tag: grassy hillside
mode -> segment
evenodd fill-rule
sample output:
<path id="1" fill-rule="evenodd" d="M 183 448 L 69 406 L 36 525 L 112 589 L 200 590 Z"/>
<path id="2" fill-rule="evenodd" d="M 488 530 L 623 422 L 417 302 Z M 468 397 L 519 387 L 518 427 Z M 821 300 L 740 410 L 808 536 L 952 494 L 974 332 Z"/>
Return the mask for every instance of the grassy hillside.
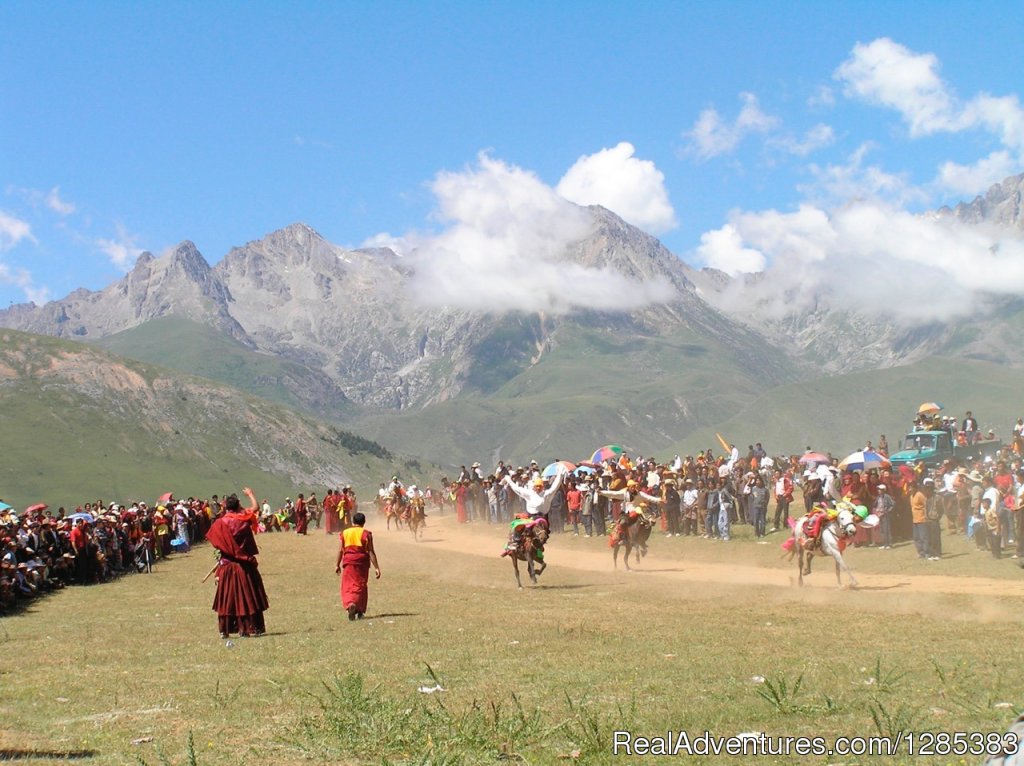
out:
<path id="1" fill-rule="evenodd" d="M 861 448 L 869 438 L 876 444 L 880 434 L 886 433 L 891 449 L 911 424 L 920 403 L 934 400 L 946 405 L 946 413 L 962 418 L 966 410 L 972 411 L 983 429 L 993 428 L 1005 440 L 1017 418 L 1024 415 L 1024 371 L 987 362 L 945 358 L 934 358 L 906 366 L 824 378 L 774 387 L 714 427 L 697 429 L 675 446 L 681 455 L 711 446 L 719 451 L 715 431 L 744 448 L 759 440 L 771 452 L 799 453 L 807 446 L 844 455 Z"/>
<path id="2" fill-rule="evenodd" d="M 416 467 L 376 445 L 267 401 L 200 378 L 121 358 L 82 344 L 5 330 L 0 335 L 0 431 L 4 436 L 4 458 L 0 465 L 0 497 L 19 508 L 38 501 L 71 506 L 87 499 L 151 499 L 164 492 L 209 494 L 236 491 L 248 483 L 261 495 L 273 498 L 350 482 L 366 491 L 396 471 L 417 479 Z"/>
<path id="3" fill-rule="evenodd" d="M 416 411 L 366 417 L 354 423 L 357 428 L 385 444 L 401 444 L 403 451 L 437 462 L 464 463 L 502 458 L 519 464 L 534 458 L 541 462 L 556 458 L 580 459 L 607 442 L 616 442 L 644 454 L 673 445 L 684 433 L 725 419 L 758 396 L 760 380 L 730 348 L 687 330 L 626 340 L 609 330 L 578 326 L 562 328 L 552 345 L 537 362 L 489 393 L 470 394 Z"/>
<path id="4" fill-rule="evenodd" d="M 280 404 L 334 418 L 348 416 L 357 408 L 327 377 L 296 362 L 254 351 L 212 327 L 174 316 L 165 316 L 117 334 L 96 340 L 95 344 L 118 355 L 209 378 Z"/>

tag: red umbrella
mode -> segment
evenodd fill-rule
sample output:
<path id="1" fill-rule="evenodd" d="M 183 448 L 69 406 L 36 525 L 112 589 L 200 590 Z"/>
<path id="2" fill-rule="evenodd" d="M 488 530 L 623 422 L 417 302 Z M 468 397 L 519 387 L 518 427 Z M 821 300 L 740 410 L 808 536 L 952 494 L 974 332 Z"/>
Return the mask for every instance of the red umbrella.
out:
<path id="1" fill-rule="evenodd" d="M 804 464 L 821 463 L 830 463 L 829 457 L 821 453 L 809 452 L 803 455 L 799 460 L 799 462 Z"/>
<path id="2" fill-rule="evenodd" d="M 25 509 L 25 513 L 31 514 L 40 511 L 46 510 L 49 505 L 42 503 L 32 505 Z"/>
<path id="3" fill-rule="evenodd" d="M 157 500 L 157 502 L 167 502 L 173 498 L 173 492 L 167 492 L 160 496 Z"/>

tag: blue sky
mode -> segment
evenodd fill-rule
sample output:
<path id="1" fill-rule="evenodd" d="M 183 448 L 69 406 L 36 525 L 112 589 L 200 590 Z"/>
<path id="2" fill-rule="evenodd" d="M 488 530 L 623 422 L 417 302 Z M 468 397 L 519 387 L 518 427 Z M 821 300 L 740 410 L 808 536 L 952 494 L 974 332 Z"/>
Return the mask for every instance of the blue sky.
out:
<path id="1" fill-rule="evenodd" d="M 967 199 L 1023 168 L 1024 112 L 1019 102 L 1024 5 L 1017 3 L 641 3 L 573 2 L 323 3 L 44 3 L 10 0 L 0 5 L 0 304 L 58 298 L 80 286 L 96 290 L 119 278 L 143 249 L 157 253 L 190 238 L 213 264 L 234 247 L 296 221 L 306 222 L 337 244 L 402 243 L 483 224 L 467 211 L 467 196 L 484 185 L 494 194 L 523 179 L 576 202 L 599 202 L 651 232 L 692 265 L 708 263 L 731 272 L 758 271 L 806 254 L 856 223 L 837 224 L 853 200 L 896 218 Z M 784 249 L 797 231 L 801 245 Z"/>

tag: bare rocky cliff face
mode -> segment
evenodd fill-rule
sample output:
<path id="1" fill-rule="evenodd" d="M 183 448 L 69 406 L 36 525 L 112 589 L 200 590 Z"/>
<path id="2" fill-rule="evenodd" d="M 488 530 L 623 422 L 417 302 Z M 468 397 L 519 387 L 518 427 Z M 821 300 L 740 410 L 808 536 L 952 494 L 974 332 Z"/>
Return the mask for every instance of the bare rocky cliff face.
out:
<path id="1" fill-rule="evenodd" d="M 612 268 L 635 280 L 659 279 L 672 287 L 669 301 L 628 312 L 589 311 L 564 317 L 511 314 L 497 315 L 450 308 L 426 308 L 411 300 L 408 285 L 413 267 L 389 249 L 348 250 L 332 244 L 305 224 L 295 224 L 231 251 L 212 269 L 189 241 L 159 259 L 145 253 L 123 279 L 99 292 L 81 290 L 41 307 L 21 305 L 0 312 L 0 326 L 72 339 L 89 340 L 117 333 L 159 317 L 173 315 L 210 325 L 257 351 L 284 357 L 328 376 L 352 401 L 375 408 L 404 409 L 451 399 L 484 378 L 492 388 L 502 382 L 493 375 L 475 374 L 500 357 L 507 375 L 537 362 L 551 345 L 558 343 L 560 330 L 581 321 L 626 337 L 664 332 L 682 326 L 735 348 L 743 364 L 771 381 L 788 376 L 782 355 L 753 330 L 715 310 L 698 295 L 691 277 L 695 273 L 657 241 L 601 207 L 591 207 L 592 234 L 568 249 L 565 259 L 595 268 Z"/>
<path id="2" fill-rule="evenodd" d="M 244 330 L 232 317 L 229 310 L 230 294 L 192 242 L 185 241 L 163 257 L 157 258 L 147 252 L 139 256 L 132 270 L 120 281 L 100 291 L 76 290 L 63 299 L 37 307 L 30 304 L 17 305 L 0 312 L 0 326 L 64 338 L 87 340 L 116 333 L 158 317 L 173 314 L 208 324 L 246 344 L 251 345 Z"/>

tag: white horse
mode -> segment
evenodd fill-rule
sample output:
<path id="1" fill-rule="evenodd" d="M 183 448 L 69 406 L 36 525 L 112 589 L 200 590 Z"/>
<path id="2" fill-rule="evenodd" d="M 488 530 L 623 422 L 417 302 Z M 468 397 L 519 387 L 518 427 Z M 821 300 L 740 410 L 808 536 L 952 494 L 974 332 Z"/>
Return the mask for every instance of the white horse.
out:
<path id="1" fill-rule="evenodd" d="M 851 570 L 844 560 L 840 540 L 855 535 L 858 526 L 872 527 L 878 524 L 878 517 L 870 515 L 862 521 L 853 513 L 846 509 L 841 509 L 835 518 L 823 521 L 817 539 L 811 539 L 807 527 L 809 516 L 800 517 L 793 525 L 792 538 L 787 541 L 791 559 L 795 553 L 798 557 L 799 584 L 803 586 L 803 576 L 811 574 L 811 561 L 815 555 L 831 556 L 835 560 L 837 585 L 842 588 L 841 572 L 845 572 L 849 581 L 849 587 L 856 588 L 857 582 Z"/>

